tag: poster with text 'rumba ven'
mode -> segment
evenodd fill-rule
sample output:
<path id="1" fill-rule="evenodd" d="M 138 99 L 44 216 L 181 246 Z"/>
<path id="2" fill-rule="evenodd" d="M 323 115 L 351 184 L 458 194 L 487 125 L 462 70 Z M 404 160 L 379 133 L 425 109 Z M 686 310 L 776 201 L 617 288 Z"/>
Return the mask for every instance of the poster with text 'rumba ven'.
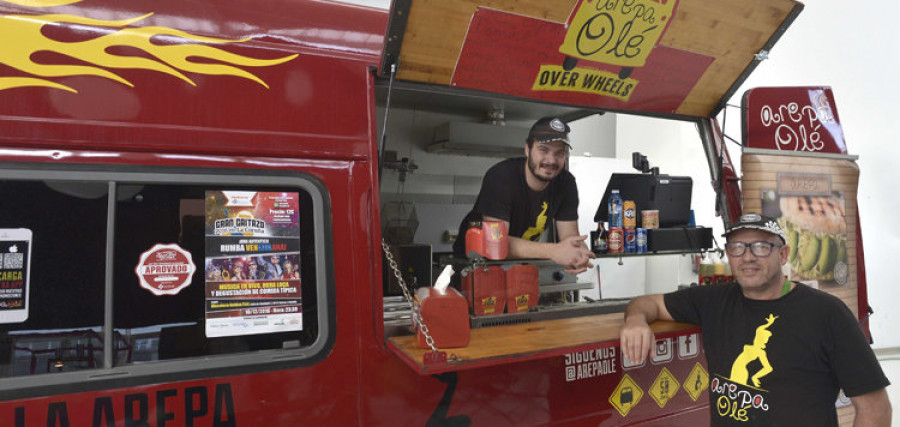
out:
<path id="1" fill-rule="evenodd" d="M 290 192 L 221 191 L 206 191 L 205 198 L 206 219 L 205 228 L 206 337 L 218 337 L 302 330 L 302 308 L 300 262 L 299 194 Z"/>

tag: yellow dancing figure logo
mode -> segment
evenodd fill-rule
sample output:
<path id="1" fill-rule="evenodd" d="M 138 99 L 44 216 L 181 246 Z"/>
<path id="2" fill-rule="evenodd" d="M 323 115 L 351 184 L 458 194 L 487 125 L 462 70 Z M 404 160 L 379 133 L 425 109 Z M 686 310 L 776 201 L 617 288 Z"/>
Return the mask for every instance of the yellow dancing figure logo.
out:
<path id="1" fill-rule="evenodd" d="M 539 236 L 544 232 L 545 227 L 547 219 L 546 212 L 548 208 L 548 203 L 543 201 L 542 207 L 542 211 L 538 216 L 536 220 L 535 226 L 528 228 L 523 234 L 522 238 L 526 240 L 533 240 L 534 237 Z"/>
<path id="2" fill-rule="evenodd" d="M 766 345 L 773 334 L 768 329 L 778 317 L 771 314 L 766 319 L 766 323 L 758 327 L 752 344 L 744 346 L 744 350 L 736 359 L 732 367 L 730 379 L 735 382 L 749 386 L 748 381 L 748 377 L 752 382 L 752 386 L 760 387 L 760 379 L 773 371 L 773 369 L 768 359 L 766 351 Z M 758 360 L 763 367 L 750 377 L 748 366 L 753 360 Z"/>

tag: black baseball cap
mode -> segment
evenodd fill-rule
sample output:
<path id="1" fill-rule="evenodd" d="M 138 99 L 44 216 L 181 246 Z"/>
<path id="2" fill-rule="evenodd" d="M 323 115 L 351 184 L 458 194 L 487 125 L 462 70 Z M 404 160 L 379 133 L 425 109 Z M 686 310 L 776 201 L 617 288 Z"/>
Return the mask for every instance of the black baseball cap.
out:
<path id="1" fill-rule="evenodd" d="M 544 117 L 535 122 L 529 133 L 528 141 L 542 143 L 563 142 L 570 148 L 572 148 L 570 144 L 568 135 L 570 131 L 570 127 L 565 122 L 558 118 L 554 117 Z"/>
<path id="2" fill-rule="evenodd" d="M 735 231 L 742 229 L 755 229 L 767 232 L 777 236 L 781 239 L 783 243 L 786 243 L 786 236 L 783 230 L 775 219 L 758 213 L 746 213 L 728 227 L 722 237 L 727 237 Z"/>

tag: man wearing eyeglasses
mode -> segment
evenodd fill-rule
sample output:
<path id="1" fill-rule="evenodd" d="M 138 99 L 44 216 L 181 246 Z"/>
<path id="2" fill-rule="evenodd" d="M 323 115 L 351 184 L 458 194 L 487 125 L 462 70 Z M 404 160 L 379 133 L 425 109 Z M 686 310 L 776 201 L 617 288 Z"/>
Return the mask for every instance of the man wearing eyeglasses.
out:
<path id="1" fill-rule="evenodd" d="M 643 363 L 653 346 L 655 337 L 648 324 L 656 320 L 672 320 L 700 325 L 708 364 L 711 425 L 793 425 L 838 426 L 835 401 L 841 388 L 851 400 L 856 411 L 855 426 L 889 426 L 891 421 L 891 408 L 886 389 L 889 383 L 853 314 L 841 300 L 829 294 L 786 279 L 781 268 L 787 262 L 790 251 L 783 231 L 776 220 L 757 214 L 745 214 L 727 228 L 725 249 L 735 280 L 731 283 L 688 288 L 671 293 L 641 296 L 631 301 L 625 311 L 625 322 L 620 333 L 622 353 L 629 361 Z"/>

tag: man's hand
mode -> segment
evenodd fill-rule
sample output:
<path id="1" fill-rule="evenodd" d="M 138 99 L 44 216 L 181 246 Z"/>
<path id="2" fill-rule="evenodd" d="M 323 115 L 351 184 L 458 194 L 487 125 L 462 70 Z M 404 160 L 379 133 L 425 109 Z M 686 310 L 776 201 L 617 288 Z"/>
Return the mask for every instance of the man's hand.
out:
<path id="1" fill-rule="evenodd" d="M 673 320 L 665 305 L 664 296 L 660 294 L 638 296 L 630 302 L 626 308 L 624 315 L 624 324 L 620 332 L 620 341 L 622 353 L 630 361 L 636 363 L 643 363 L 655 344 L 655 336 L 648 324 L 657 320 Z"/>
<path id="2" fill-rule="evenodd" d="M 590 262 L 595 256 L 587 247 L 584 241 L 589 236 L 580 236 L 576 235 L 565 238 L 556 244 L 550 258 L 556 263 L 566 268 L 566 272 L 572 274 L 577 274 L 585 271 L 591 266 Z"/>
<path id="3" fill-rule="evenodd" d="M 620 332 L 620 342 L 622 353 L 627 359 L 633 363 L 642 364 L 649 354 L 655 341 L 655 336 L 644 316 L 636 315 L 626 317 L 625 323 Z"/>

